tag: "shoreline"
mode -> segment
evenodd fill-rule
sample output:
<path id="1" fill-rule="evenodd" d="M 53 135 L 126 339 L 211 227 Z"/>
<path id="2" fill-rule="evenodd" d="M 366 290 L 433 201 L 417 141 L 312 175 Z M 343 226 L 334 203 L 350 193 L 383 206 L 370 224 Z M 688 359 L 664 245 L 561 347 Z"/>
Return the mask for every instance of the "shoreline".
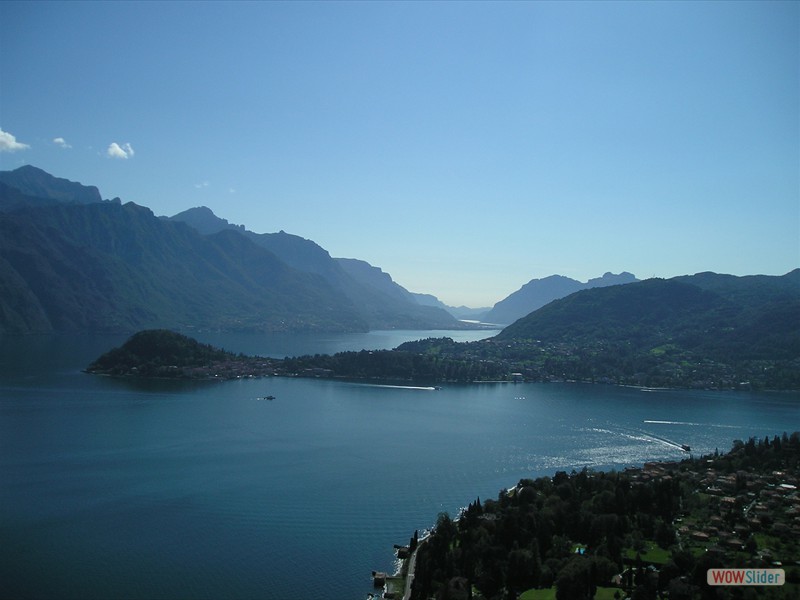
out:
<path id="1" fill-rule="evenodd" d="M 409 386 L 481 383 L 586 383 L 632 387 L 653 392 L 669 389 L 800 391 L 800 378 L 793 374 L 799 360 L 748 361 L 726 364 L 694 357 L 686 368 L 678 369 L 662 362 L 642 364 L 640 372 L 615 364 L 607 365 L 593 354 L 585 357 L 575 349 L 519 343 L 510 352 L 494 343 L 472 346 L 482 342 L 458 343 L 447 337 L 406 342 L 392 350 L 353 350 L 334 353 L 276 358 L 231 353 L 169 330 L 146 330 L 133 335 L 126 343 L 103 354 L 85 369 L 90 373 L 173 379 L 234 379 L 269 376 L 329 378 L 363 382 L 403 384 Z"/>
<path id="2" fill-rule="evenodd" d="M 560 471 L 533 479 L 520 479 L 515 485 L 500 492 L 496 499 L 485 500 L 483 508 L 479 500 L 461 509 L 452 522 L 457 525 L 463 518 L 467 518 L 466 529 L 479 527 L 482 519 L 493 521 L 505 518 L 502 505 L 508 503 L 530 502 L 530 490 L 537 489 L 537 498 L 543 493 L 536 483 L 543 479 L 554 485 L 557 476 L 563 486 L 565 473 L 569 485 L 577 485 L 580 479 L 603 480 L 607 474 L 623 479 L 633 486 L 657 486 L 666 481 L 679 481 L 689 489 L 679 491 L 678 496 L 700 494 L 708 499 L 701 507 L 680 505 L 667 523 L 675 538 L 669 546 L 650 541 L 645 549 L 625 545 L 622 551 L 622 572 L 620 581 L 601 584 L 622 588 L 625 573 L 632 565 L 646 563 L 658 573 L 668 559 L 656 558 L 662 554 L 692 549 L 730 562 L 744 551 L 748 558 L 735 561 L 737 566 L 800 566 L 800 545 L 796 542 L 789 553 L 775 555 L 768 537 L 753 542 L 753 534 L 782 536 L 792 528 L 791 515 L 800 512 L 800 471 L 794 457 L 800 450 L 800 434 L 796 431 L 788 438 L 785 431 L 781 439 L 776 433 L 770 445 L 769 435 L 763 440 L 752 438 L 747 442 L 733 441 L 731 449 L 724 453 L 715 452 L 676 460 L 646 461 L 639 465 L 597 470 L 585 468 L 568 474 Z M 569 539 L 570 545 L 583 549 L 579 554 L 593 556 L 598 547 L 589 546 L 579 533 Z M 735 534 L 715 527 L 730 517 L 731 513 L 735 515 Z M 422 538 L 407 561 L 416 560 L 416 553 L 423 543 Z M 554 583 L 530 587 L 530 589 L 554 589 Z M 435 525 L 423 540 L 429 541 L 436 533 Z M 760 457 L 758 463 L 746 462 L 754 455 Z M 731 476 L 729 465 L 732 463 L 739 466 Z M 740 514 L 732 509 L 740 504 L 744 509 Z M 409 592 L 413 578 L 405 582 Z M 626 509 L 622 514 L 627 518 L 633 518 Z M 800 532 L 800 525 L 794 523 L 795 530 Z M 525 493 L 527 501 L 520 500 Z M 704 511 L 710 508 L 710 517 Z M 408 600 L 408 592 L 402 598 Z"/>
<path id="3" fill-rule="evenodd" d="M 607 386 L 633 389 L 648 393 L 676 391 L 739 392 L 744 393 L 753 391 L 775 393 L 793 393 L 800 392 L 800 388 L 774 388 L 768 387 L 755 389 L 744 387 L 649 386 L 621 383 L 575 380 L 484 380 L 462 381 L 454 380 L 434 382 L 430 386 L 428 379 L 423 381 L 403 378 L 368 377 L 359 378 L 346 375 L 337 375 L 271 372 L 272 373 L 249 373 L 202 375 L 191 374 L 161 375 L 146 375 L 135 373 L 114 373 L 103 370 L 92 370 L 86 368 L 79 371 L 84 374 L 134 380 L 185 381 L 197 381 L 220 382 L 244 379 L 261 379 L 273 377 L 312 379 L 325 379 L 355 384 L 359 384 L 407 389 L 439 390 L 448 385 L 518 384 L 574 384 L 598 386 Z M 195 369 L 206 369 L 211 367 L 185 367 Z M 381 384 L 375 382 L 394 382 Z"/>

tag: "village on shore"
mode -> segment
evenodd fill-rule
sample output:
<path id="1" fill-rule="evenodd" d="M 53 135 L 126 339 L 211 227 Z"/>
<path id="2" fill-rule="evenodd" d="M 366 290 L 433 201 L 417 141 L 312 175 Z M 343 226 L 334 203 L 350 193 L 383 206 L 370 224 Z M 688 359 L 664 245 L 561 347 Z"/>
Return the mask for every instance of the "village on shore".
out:
<path id="1" fill-rule="evenodd" d="M 615 473 L 616 481 L 659 504 L 665 490 L 675 491 L 675 510 L 667 531 L 656 531 L 650 538 L 634 527 L 624 540 L 618 572 L 608 572 L 607 580 L 593 582 L 600 598 L 703 598 L 706 570 L 715 567 L 779 568 L 785 570 L 787 583 L 780 591 L 770 588 L 768 597 L 791 598 L 800 591 L 800 433 L 778 437 L 735 442 L 730 452 L 670 462 L 650 462 Z M 423 593 L 416 593 L 411 583 L 420 579 L 421 563 L 429 559 L 419 553 L 437 533 L 437 527 L 452 527 L 461 532 L 450 543 L 457 546 L 471 537 L 470 529 L 502 529 L 501 522 L 538 502 L 546 508 L 553 485 L 566 482 L 564 472 L 553 477 L 522 481 L 495 501 L 474 502 L 452 522 L 440 520 L 429 536 L 419 543 L 416 532 L 409 545 L 395 547 L 400 568 L 395 575 L 374 571 L 375 596 L 388 599 L 447 598 L 451 600 L 479 600 L 499 597 L 532 600 L 549 597 L 545 592 L 566 584 L 556 573 L 539 578 L 539 585 L 526 590 L 513 587 L 510 573 L 500 596 L 484 594 L 471 579 L 456 574 L 439 583 L 429 577 Z M 559 561 L 570 567 L 570 560 L 590 560 L 597 550 L 583 540 L 569 539 L 570 557 L 541 556 L 537 567 L 542 572 Z M 606 478 L 608 474 L 585 471 L 567 476 L 571 483 Z M 540 518 L 542 511 L 530 513 Z"/>

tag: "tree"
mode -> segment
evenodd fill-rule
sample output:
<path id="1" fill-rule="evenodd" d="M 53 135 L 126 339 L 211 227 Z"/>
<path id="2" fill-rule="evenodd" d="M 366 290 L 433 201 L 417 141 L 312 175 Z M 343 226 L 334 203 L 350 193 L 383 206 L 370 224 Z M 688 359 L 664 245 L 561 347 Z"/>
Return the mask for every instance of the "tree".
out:
<path id="1" fill-rule="evenodd" d="M 569 560 L 559 573 L 556 579 L 556 596 L 557 600 L 588 600 L 593 597 L 592 588 L 594 583 L 591 581 L 590 562 L 587 558 L 580 556 L 576 556 Z"/>
<path id="2" fill-rule="evenodd" d="M 535 586 L 538 582 L 539 571 L 541 567 L 540 562 L 537 569 L 537 566 L 533 551 L 526 549 L 515 549 L 510 552 L 508 558 L 508 564 L 507 587 L 517 590 L 523 590 Z"/>
<path id="3" fill-rule="evenodd" d="M 448 583 L 444 591 L 442 598 L 444 600 L 470 600 L 472 597 L 471 586 L 468 580 L 462 577 L 453 577 Z"/>

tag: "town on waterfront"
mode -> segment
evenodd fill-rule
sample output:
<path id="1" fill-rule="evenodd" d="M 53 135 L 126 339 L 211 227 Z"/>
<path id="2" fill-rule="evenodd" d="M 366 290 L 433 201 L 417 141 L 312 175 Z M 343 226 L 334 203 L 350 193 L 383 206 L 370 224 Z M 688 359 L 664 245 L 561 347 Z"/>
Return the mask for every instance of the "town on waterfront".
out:
<path id="1" fill-rule="evenodd" d="M 221 380 L 273 376 L 332 377 L 367 380 L 389 380 L 426 383 L 492 381 L 522 381 L 539 382 L 572 381 L 607 384 L 696 389 L 795 389 L 800 387 L 800 359 L 740 361 L 734 364 L 695 357 L 668 347 L 648 352 L 643 356 L 612 344 L 600 344 L 586 347 L 575 344 L 548 344 L 533 340 L 498 340 L 493 338 L 471 342 L 456 342 L 449 338 L 431 338 L 404 343 L 392 350 L 366 350 L 341 352 L 331 355 L 309 355 L 279 359 L 230 353 L 169 330 L 146 330 L 135 334 L 120 348 L 114 349 L 97 358 L 86 370 L 91 373 L 131 377 Z"/>
<path id="2" fill-rule="evenodd" d="M 442 513 L 431 533 L 420 541 L 416 531 L 407 546 L 395 547 L 401 566 L 395 575 L 375 571 L 372 576 L 382 598 L 472 600 L 515 597 L 523 600 L 605 598 L 795 598 L 800 591 L 800 432 L 756 440 L 735 441 L 730 452 L 666 462 L 650 462 L 618 472 L 558 472 L 554 476 L 521 481 L 494 500 L 475 500 L 454 519 Z M 705 584 L 708 570 L 725 568 L 777 569 L 785 574 L 782 588 L 752 588 L 740 594 L 710 591 Z"/>

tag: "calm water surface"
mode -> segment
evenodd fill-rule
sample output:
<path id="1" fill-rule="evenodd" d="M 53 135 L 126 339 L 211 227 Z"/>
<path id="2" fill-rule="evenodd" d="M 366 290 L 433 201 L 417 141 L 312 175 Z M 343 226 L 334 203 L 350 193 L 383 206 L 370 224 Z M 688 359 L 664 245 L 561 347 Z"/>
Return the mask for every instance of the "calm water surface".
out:
<path id="1" fill-rule="evenodd" d="M 75 598 L 304 598 L 363 599 L 371 589 L 370 570 L 392 570 L 392 545 L 431 525 L 442 510 L 453 514 L 476 497 L 489 498 L 521 479 L 585 466 L 607 468 L 686 456 L 677 445 L 688 444 L 698 453 L 729 449 L 732 440 L 800 429 L 800 397 L 793 393 L 738 393 L 661 391 L 573 384 L 503 384 L 447 385 L 439 391 L 316 380 L 274 378 L 216 383 L 127 382 L 80 373 L 96 355 L 124 341 L 124 337 L 41 337 L 0 339 L 0 597 Z M 405 340 L 444 334 L 462 340 L 488 336 L 491 332 L 374 332 L 367 334 L 322 337 L 203 335 L 198 338 L 238 352 L 275 356 L 395 346 Z M 269 394 L 277 397 L 272 403 L 258 398 Z"/>

